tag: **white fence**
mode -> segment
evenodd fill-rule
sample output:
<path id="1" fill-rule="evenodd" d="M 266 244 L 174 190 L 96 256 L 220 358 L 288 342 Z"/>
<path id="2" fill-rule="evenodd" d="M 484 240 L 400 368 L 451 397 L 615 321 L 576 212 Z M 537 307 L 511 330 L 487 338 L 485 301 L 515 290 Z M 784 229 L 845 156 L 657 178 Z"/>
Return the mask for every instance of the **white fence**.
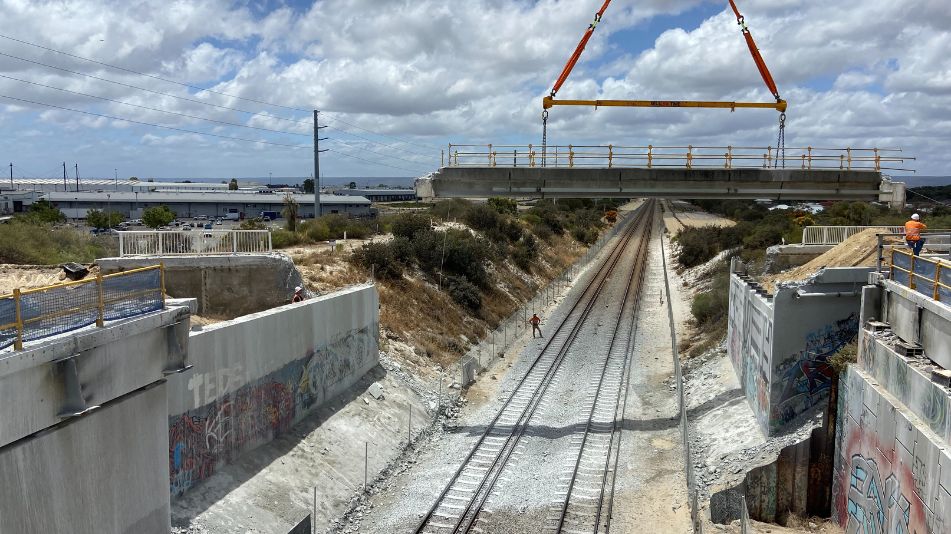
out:
<path id="1" fill-rule="evenodd" d="M 210 255 L 233 254 L 268 253 L 272 251 L 271 233 L 266 230 L 200 230 L 196 231 L 124 231 L 119 233 L 119 256 L 168 255 Z"/>
<path id="2" fill-rule="evenodd" d="M 904 233 L 904 227 L 860 226 L 808 226 L 803 229 L 802 244 L 807 245 L 837 245 L 843 242 L 847 239 L 869 228 L 876 228 L 883 229 L 889 233 Z"/>

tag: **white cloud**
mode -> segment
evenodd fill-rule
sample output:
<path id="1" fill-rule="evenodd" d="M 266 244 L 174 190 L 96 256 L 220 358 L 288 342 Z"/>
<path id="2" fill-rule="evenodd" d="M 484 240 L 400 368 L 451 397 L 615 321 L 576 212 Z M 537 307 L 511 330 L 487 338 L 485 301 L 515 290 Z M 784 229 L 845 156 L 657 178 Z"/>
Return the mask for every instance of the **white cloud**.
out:
<path id="1" fill-rule="evenodd" d="M 499 0 L 387 2 L 376 0 L 324 0 L 300 11 L 281 6 L 262 17 L 224 0 L 135 2 L 76 0 L 67 3 L 0 0 L 7 33 L 102 61 L 256 100 L 276 102 L 305 110 L 317 107 L 350 124 L 412 142 L 377 136 L 338 122 L 331 125 L 388 145 L 433 153 L 430 161 L 414 164 L 422 171 L 438 163 L 438 148 L 448 142 L 537 143 L 540 139 L 540 104 L 601 0 Z M 784 97 L 790 102 L 787 143 L 820 146 L 899 146 L 920 157 L 916 167 L 926 174 L 951 173 L 951 156 L 946 156 L 951 116 L 951 11 L 944 0 L 846 0 L 841 2 L 749 0 L 740 5 Z M 629 35 L 660 14 L 679 14 L 708 1 L 651 1 L 628 5 L 616 2 L 609 10 L 560 97 L 607 98 L 770 100 L 728 7 L 694 27 L 668 29 L 646 50 L 624 50 Z M 19 104 L 5 107 L 6 124 L 13 115 L 35 130 L 85 129 L 104 146 L 147 168 L 136 174 L 219 175 L 308 174 L 308 152 L 196 139 L 136 127 L 101 119 Z M 767 111 L 587 109 L 556 108 L 551 115 L 551 137 L 556 143 L 675 144 L 775 144 L 776 113 Z M 0 56 L 0 73 L 71 90 L 214 119 L 309 134 L 309 126 L 262 115 L 250 116 L 64 73 Z M 203 93 L 0 39 L 0 51 L 188 98 L 308 121 L 309 114 Z M 0 93 L 148 122 L 257 139 L 260 132 L 223 129 L 201 121 L 115 104 L 98 104 L 86 98 L 0 79 Z M 328 156 L 325 165 L 334 174 L 407 173 Z M 337 146 L 340 151 L 366 149 L 407 158 L 403 151 L 330 130 L 329 135 L 358 147 Z M 17 152 L 42 157 L 54 148 L 23 142 Z M 111 170 L 108 152 L 91 150 L 86 155 Z M 273 141 L 307 144 L 305 137 L 279 136 Z M 372 159 L 400 166 L 414 165 L 372 154 Z M 144 144 L 160 152 L 124 150 Z"/>

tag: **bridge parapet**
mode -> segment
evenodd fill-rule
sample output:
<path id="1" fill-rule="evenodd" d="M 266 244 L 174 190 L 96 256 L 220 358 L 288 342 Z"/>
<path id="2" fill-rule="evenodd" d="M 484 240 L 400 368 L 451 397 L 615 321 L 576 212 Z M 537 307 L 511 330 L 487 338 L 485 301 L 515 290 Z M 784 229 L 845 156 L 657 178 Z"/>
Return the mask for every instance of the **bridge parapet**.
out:
<path id="1" fill-rule="evenodd" d="M 726 146 L 685 146 L 553 145 L 543 147 L 539 145 L 459 145 L 449 144 L 447 162 L 444 158 L 443 167 L 551 167 L 584 168 L 665 168 L 702 169 L 777 168 L 810 170 L 814 169 L 867 170 L 875 171 L 892 170 L 907 171 L 904 164 L 916 158 L 903 156 L 900 149 L 856 148 L 787 147 L 781 150 L 774 147 Z"/>

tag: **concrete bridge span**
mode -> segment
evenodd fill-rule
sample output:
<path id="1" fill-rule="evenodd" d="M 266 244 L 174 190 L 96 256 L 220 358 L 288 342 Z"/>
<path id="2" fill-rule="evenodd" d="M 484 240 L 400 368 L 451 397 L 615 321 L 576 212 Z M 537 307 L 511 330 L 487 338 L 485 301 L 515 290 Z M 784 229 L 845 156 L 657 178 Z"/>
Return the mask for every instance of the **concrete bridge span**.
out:
<path id="1" fill-rule="evenodd" d="M 637 168 L 545 167 L 449 166 L 416 181 L 417 194 L 424 198 L 481 197 L 495 196 L 545 198 L 567 198 L 648 197 L 690 199 L 770 199 L 778 201 L 817 200 L 844 200 L 877 201 L 900 205 L 904 203 L 905 184 L 890 181 L 877 170 L 735 168 Z"/>

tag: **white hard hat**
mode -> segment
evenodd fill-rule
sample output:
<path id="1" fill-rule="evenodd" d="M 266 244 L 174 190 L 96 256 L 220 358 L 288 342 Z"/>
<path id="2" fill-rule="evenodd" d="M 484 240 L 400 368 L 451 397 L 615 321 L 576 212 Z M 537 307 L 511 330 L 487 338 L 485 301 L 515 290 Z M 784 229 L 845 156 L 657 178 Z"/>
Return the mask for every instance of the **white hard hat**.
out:
<path id="1" fill-rule="evenodd" d="M 302 291 L 302 287 L 300 286 L 296 286 L 294 290 L 296 292 L 298 292 Z"/>
<path id="2" fill-rule="evenodd" d="M 920 219 L 920 216 L 917 212 L 910 217 L 914 220 L 916 220 L 916 221 Z"/>

